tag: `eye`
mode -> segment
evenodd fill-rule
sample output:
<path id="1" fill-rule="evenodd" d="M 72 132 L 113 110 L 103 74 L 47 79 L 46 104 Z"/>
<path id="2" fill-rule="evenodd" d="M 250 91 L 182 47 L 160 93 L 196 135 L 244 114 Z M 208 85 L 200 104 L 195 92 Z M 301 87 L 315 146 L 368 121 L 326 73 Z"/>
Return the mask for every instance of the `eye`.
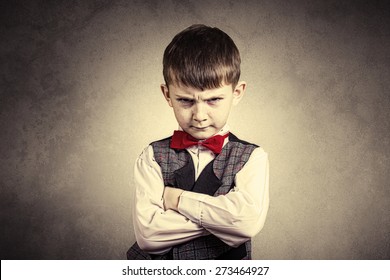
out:
<path id="1" fill-rule="evenodd" d="M 214 105 L 221 101 L 222 100 L 224 99 L 219 97 L 217 98 L 212 98 L 207 100 L 207 103 L 213 105 Z"/>
<path id="2" fill-rule="evenodd" d="M 193 104 L 193 100 L 184 98 L 178 98 L 177 101 L 181 104 L 185 106 L 191 106 Z"/>

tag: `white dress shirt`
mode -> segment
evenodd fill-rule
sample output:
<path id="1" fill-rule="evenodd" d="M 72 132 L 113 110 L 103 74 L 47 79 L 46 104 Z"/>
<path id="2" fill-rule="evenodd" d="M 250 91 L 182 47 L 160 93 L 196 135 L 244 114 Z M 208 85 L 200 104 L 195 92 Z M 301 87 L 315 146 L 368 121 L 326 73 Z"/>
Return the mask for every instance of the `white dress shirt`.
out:
<path id="1" fill-rule="evenodd" d="M 184 191 L 179 199 L 178 212 L 171 210 L 164 211 L 163 200 L 164 184 L 161 169 L 154 158 L 153 149 L 150 144 L 137 159 L 134 170 L 135 186 L 135 201 L 133 209 L 133 219 L 136 239 L 141 249 L 152 254 L 163 254 L 169 251 L 171 247 L 191 240 L 198 237 L 210 234 L 214 235 L 230 246 L 236 247 L 253 237 L 263 228 L 268 210 L 269 204 L 269 166 L 267 153 L 259 147 L 254 150 L 244 167 L 235 175 L 235 186 L 228 194 L 215 197 L 206 194 Z M 206 165 L 214 159 L 216 155 L 202 146 L 196 145 L 187 149 L 193 160 L 196 180 Z M 229 131 L 222 130 L 219 134 L 224 134 Z M 229 141 L 226 137 L 224 145 Z"/>

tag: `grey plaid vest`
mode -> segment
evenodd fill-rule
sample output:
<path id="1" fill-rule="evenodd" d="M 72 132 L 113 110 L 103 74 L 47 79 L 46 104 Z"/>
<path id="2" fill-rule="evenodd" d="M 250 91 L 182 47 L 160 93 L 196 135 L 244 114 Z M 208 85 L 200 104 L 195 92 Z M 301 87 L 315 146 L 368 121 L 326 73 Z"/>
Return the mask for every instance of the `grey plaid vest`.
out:
<path id="1" fill-rule="evenodd" d="M 164 184 L 190 191 L 216 196 L 228 193 L 234 186 L 234 180 L 235 176 L 242 168 L 248 160 L 252 152 L 257 146 L 238 139 L 231 132 L 229 136 L 229 141 L 224 147 L 219 155 L 205 167 L 196 181 L 194 181 L 195 176 L 195 172 L 191 156 L 186 150 L 176 150 L 170 148 L 170 141 L 171 137 L 158 141 L 152 143 L 155 160 L 160 165 L 162 172 Z M 174 246 L 170 252 L 163 256 L 150 255 L 142 251 L 136 243 L 127 251 L 127 259 L 251 259 L 251 242 L 248 241 L 236 248 L 229 246 L 213 235 L 203 237 L 200 237 L 183 244 Z"/>

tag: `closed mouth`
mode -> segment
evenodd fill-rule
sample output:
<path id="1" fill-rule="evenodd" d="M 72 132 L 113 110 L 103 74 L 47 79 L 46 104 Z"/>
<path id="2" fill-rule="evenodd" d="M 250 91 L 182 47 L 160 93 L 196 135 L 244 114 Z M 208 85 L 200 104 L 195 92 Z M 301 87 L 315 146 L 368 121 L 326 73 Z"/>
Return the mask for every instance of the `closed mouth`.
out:
<path id="1" fill-rule="evenodd" d="M 202 130 L 207 128 L 207 126 L 205 127 L 197 127 L 193 126 L 191 127 L 197 130 Z"/>

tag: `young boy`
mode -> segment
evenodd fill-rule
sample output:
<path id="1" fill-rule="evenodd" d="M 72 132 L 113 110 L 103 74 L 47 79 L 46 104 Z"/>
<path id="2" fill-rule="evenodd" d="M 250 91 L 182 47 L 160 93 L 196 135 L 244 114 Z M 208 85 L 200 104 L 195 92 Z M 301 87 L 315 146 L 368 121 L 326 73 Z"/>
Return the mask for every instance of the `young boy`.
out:
<path id="1" fill-rule="evenodd" d="M 161 85 L 162 92 L 169 106 L 173 109 L 179 128 L 171 137 L 151 143 L 137 159 L 134 171 L 136 192 L 133 216 L 135 232 L 137 242 L 127 252 L 127 259 L 251 259 L 251 237 L 255 236 L 263 227 L 268 209 L 269 201 L 268 178 L 268 157 L 262 148 L 239 139 L 230 132 L 227 121 L 232 105 L 236 105 L 244 95 L 246 83 L 240 80 L 240 57 L 238 49 L 230 37 L 221 30 L 201 25 L 193 25 L 175 36 L 164 52 L 163 69 L 165 84 Z"/>

